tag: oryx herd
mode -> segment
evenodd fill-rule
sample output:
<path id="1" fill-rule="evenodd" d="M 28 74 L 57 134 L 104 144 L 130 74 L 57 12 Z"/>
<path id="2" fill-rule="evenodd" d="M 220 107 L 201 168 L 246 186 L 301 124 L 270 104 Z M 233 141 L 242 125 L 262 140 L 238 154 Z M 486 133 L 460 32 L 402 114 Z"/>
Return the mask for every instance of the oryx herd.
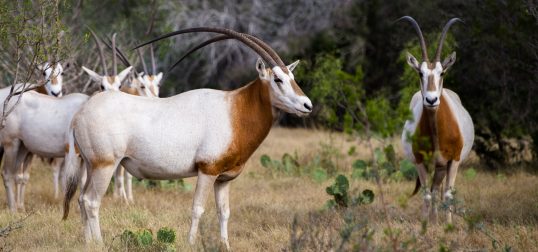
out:
<path id="1" fill-rule="evenodd" d="M 81 191 L 78 201 L 86 241 L 102 241 L 99 219 L 99 212 L 101 201 L 114 175 L 114 195 L 132 203 L 131 175 L 141 179 L 175 179 L 197 176 L 197 181 L 192 208 L 192 221 L 188 238 L 191 245 L 195 242 L 199 221 L 203 213 L 209 192 L 214 189 L 221 239 L 229 249 L 227 226 L 230 213 L 229 195 L 230 184 L 245 168 L 245 163 L 266 137 L 279 113 L 284 112 L 303 117 L 312 113 L 313 104 L 297 84 L 293 72 L 299 61 L 287 65 L 269 45 L 253 35 L 222 28 L 200 27 L 172 32 L 138 46 L 144 46 L 169 37 L 187 33 L 215 33 L 219 35 L 195 47 L 188 54 L 211 43 L 228 39 L 238 41 L 259 55 L 255 67 L 258 77 L 237 90 L 227 91 L 208 89 L 197 89 L 166 98 L 159 98 L 159 89 L 163 74 L 158 72 L 151 47 L 151 73 L 147 68 L 140 51 L 137 50 L 143 66 L 143 72 L 138 72 L 116 46 L 116 33 L 108 43 L 104 42 L 90 29 L 91 34 L 98 48 L 103 75 L 83 66 L 84 70 L 102 89 L 90 96 L 80 93 L 62 94 L 62 74 L 64 69 L 60 63 L 47 63 L 40 67 L 45 83 L 34 91 L 20 92 L 20 101 L 5 119 L 5 126 L 0 131 L 1 148 L 5 156 L 2 174 L 7 196 L 7 203 L 10 211 L 24 210 L 24 191 L 29 179 L 31 158 L 33 154 L 53 160 L 55 193 L 58 194 L 60 181 L 65 192 L 64 207 L 64 219 L 68 217 L 71 200 L 80 186 Z M 424 216 L 429 215 L 434 221 L 437 217 L 436 199 L 442 183 L 446 176 L 446 186 L 442 196 L 446 201 L 452 197 L 458 166 L 469 154 L 474 138 L 473 122 L 456 93 L 443 87 L 443 74 L 455 63 L 455 52 L 441 62 L 442 46 L 448 30 L 458 19 L 451 19 L 443 29 L 434 60 L 429 60 L 426 45 L 420 28 L 413 18 L 406 16 L 399 19 L 411 22 L 418 35 L 422 52 L 422 62 L 408 53 L 407 63 L 420 75 L 420 90 L 413 96 L 410 107 L 414 119 L 405 123 L 402 141 L 406 157 L 415 162 L 419 175 L 416 192 L 421 188 L 424 198 Z M 112 49 L 112 74 L 107 71 L 103 43 Z M 428 175 L 426 166 L 436 167 L 432 187 L 428 188 Z M 0 98 L 3 102 L 11 91 L 11 86 L 0 90 Z M 426 137 L 429 144 L 417 144 L 411 138 Z M 117 57 L 127 67 L 118 74 Z M 433 153 L 433 158 L 424 157 L 425 153 Z M 450 210 L 446 221 L 451 222 Z"/>

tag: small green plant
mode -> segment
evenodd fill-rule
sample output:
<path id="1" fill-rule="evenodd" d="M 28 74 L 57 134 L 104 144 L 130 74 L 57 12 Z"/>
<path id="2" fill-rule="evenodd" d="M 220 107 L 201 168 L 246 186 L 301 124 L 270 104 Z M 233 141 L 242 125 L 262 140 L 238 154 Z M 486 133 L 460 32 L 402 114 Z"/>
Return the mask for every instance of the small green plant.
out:
<path id="1" fill-rule="evenodd" d="M 464 175 L 463 173 L 465 179 L 468 180 L 472 180 L 476 177 L 477 173 L 475 169 L 474 168 L 470 168 L 466 170 L 465 169 Z"/>
<path id="2" fill-rule="evenodd" d="M 348 207 L 350 202 L 348 191 L 349 189 L 349 182 L 345 175 L 338 175 L 335 179 L 335 183 L 330 186 L 326 188 L 326 192 L 330 195 L 334 197 L 334 198 L 329 201 L 328 204 L 329 206 Z"/>
<path id="3" fill-rule="evenodd" d="M 157 231 L 157 238 L 155 241 L 152 230 L 146 229 L 142 229 L 135 232 L 128 230 L 124 230 L 122 234 L 118 237 L 122 244 L 114 244 L 114 238 L 111 245 L 110 250 L 115 251 L 164 251 L 171 252 L 176 251 L 176 247 L 174 245 L 176 238 L 176 234 L 174 230 L 170 228 L 164 227 Z"/>
<path id="4" fill-rule="evenodd" d="M 159 242 L 166 243 L 174 243 L 176 238 L 176 234 L 174 230 L 170 228 L 164 227 L 160 229 L 159 229 L 157 233 L 157 239 Z"/>
<path id="5" fill-rule="evenodd" d="M 156 188 L 168 190 L 175 189 L 177 189 L 181 191 L 191 191 L 192 189 L 192 185 L 186 182 L 182 179 L 174 180 L 137 180 L 139 179 L 135 180 L 133 184 L 143 186 L 144 188 L 151 189 Z"/>
<path id="6" fill-rule="evenodd" d="M 327 202 L 327 207 L 348 208 L 346 207 L 352 206 L 369 204 L 373 202 L 375 196 L 372 190 L 367 189 L 362 191 L 360 194 L 355 197 L 352 197 L 349 192 L 349 181 L 345 175 L 339 175 L 335 178 L 335 182 L 330 186 L 326 188 L 326 193 L 334 197 Z"/>

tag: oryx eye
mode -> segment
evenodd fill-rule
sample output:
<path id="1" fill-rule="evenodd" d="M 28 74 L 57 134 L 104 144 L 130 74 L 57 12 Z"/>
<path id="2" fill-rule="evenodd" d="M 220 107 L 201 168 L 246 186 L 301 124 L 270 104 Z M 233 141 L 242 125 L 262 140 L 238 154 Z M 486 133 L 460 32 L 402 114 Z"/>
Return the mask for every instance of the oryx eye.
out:
<path id="1" fill-rule="evenodd" d="M 444 72 L 441 72 L 440 76 L 444 76 Z"/>
<path id="2" fill-rule="evenodd" d="M 101 85 L 101 90 L 105 90 L 105 86 L 103 85 Z"/>
<path id="3" fill-rule="evenodd" d="M 64 76 L 62 75 L 64 75 L 63 71 L 60 75 Z"/>
<path id="4" fill-rule="evenodd" d="M 142 89 L 145 89 L 145 86 L 141 86 Z"/>
<path id="5" fill-rule="evenodd" d="M 282 84 L 282 80 L 275 76 L 274 79 L 275 83 L 280 84 Z"/>
<path id="6" fill-rule="evenodd" d="M 43 72 L 43 76 L 46 76 L 46 72 Z"/>
<path id="7" fill-rule="evenodd" d="M 423 73 L 421 72 L 419 72 L 419 76 L 422 78 L 423 77 Z"/>

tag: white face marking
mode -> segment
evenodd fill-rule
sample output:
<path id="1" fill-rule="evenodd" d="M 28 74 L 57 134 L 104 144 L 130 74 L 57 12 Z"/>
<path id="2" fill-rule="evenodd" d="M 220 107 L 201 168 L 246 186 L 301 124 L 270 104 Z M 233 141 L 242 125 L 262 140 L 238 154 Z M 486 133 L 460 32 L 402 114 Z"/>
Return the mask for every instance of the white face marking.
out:
<path id="1" fill-rule="evenodd" d="M 62 92 L 63 78 L 62 73 L 63 75 L 63 68 L 61 64 L 57 63 L 55 67 L 51 66 L 48 62 L 42 67 L 43 72 L 43 76 L 45 80 L 45 88 L 46 90 L 48 95 L 57 96 L 55 97 L 60 97 L 64 94 Z"/>
<path id="2" fill-rule="evenodd" d="M 442 90 L 442 76 L 443 70 L 442 66 L 440 62 L 436 62 L 435 67 L 431 70 L 426 62 L 422 62 L 420 67 L 421 89 L 423 97 L 423 105 L 429 107 L 433 108 L 437 107 L 440 103 L 440 98 Z M 432 81 L 432 83 L 429 82 Z"/>
<path id="3" fill-rule="evenodd" d="M 277 66 L 272 69 L 273 71 L 273 75 L 267 76 L 267 80 L 270 81 L 271 91 L 271 99 L 274 106 L 285 111 L 289 113 L 295 114 L 299 116 L 305 116 L 309 114 L 312 110 L 312 104 L 310 100 L 307 96 L 297 94 L 292 86 L 292 82 L 294 82 L 294 76 L 292 72 L 288 71 L 289 74 L 284 73 L 280 67 Z"/>
<path id="4" fill-rule="evenodd" d="M 102 84 L 100 86 L 101 91 L 108 91 L 112 90 L 119 91 L 120 85 L 121 87 L 121 82 L 126 78 L 132 68 L 132 66 L 129 67 L 120 72 L 117 76 L 102 76 L 91 70 L 83 66 L 83 70 L 89 75 L 91 79 Z"/>

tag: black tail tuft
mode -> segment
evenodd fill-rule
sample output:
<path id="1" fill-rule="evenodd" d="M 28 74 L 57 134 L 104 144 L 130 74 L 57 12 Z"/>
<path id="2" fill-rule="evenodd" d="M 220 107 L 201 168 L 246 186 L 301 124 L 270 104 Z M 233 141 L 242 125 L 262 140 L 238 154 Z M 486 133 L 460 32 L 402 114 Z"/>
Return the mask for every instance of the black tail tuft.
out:
<path id="1" fill-rule="evenodd" d="M 78 178 L 76 177 L 71 177 L 68 182 L 67 182 L 65 195 L 64 200 L 64 207 L 63 220 L 66 220 L 69 214 L 70 204 L 71 201 L 77 190 L 78 184 Z"/>

